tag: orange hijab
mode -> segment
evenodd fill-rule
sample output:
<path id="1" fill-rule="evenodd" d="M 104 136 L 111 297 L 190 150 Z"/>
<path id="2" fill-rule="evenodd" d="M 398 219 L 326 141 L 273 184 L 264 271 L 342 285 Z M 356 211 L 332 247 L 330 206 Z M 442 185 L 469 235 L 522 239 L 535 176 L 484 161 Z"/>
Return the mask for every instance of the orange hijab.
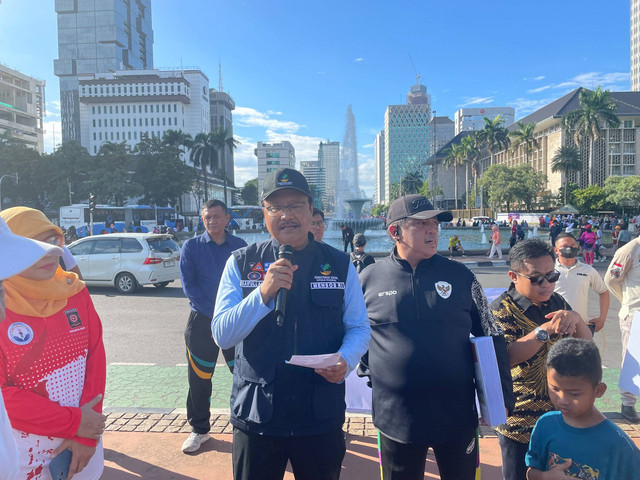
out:
<path id="1" fill-rule="evenodd" d="M 8 279 L 3 282 L 5 293 L 7 309 L 17 314 L 38 317 L 44 317 L 52 315 L 63 309 L 67 303 L 67 299 L 81 291 L 86 286 L 75 273 L 65 271 L 59 266 L 53 277 L 49 279 L 40 281 L 28 279 L 17 275 Z M 0 216 L 5 220 L 12 232 L 23 237 L 32 238 L 48 230 L 57 230 L 61 235 L 61 230 L 50 222 L 42 212 L 26 207 L 15 207 L 1 211 Z"/>

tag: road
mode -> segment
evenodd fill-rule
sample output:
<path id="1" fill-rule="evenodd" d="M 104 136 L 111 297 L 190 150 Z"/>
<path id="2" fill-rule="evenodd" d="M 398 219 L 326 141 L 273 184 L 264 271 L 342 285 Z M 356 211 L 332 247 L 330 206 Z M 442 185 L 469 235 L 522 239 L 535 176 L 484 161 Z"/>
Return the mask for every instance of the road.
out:
<path id="1" fill-rule="evenodd" d="M 180 282 L 176 281 L 163 289 L 145 287 L 134 295 L 118 295 L 114 289 L 90 287 L 92 298 L 103 323 L 104 340 L 109 368 L 106 407 L 123 409 L 128 407 L 145 408 L 183 408 L 186 394 L 186 363 L 183 333 L 189 311 L 188 302 L 182 291 Z M 604 365 L 609 371 L 604 374 L 609 387 L 607 407 L 617 402 L 614 394 L 621 355 L 620 337 L 617 316 L 620 306 L 618 301 L 612 298 L 611 306 L 605 328 L 597 334 L 595 340 L 601 351 Z M 484 267 L 473 269 L 484 288 L 504 288 L 508 287 L 507 267 Z M 212 407 L 227 407 L 231 376 L 224 368 L 219 368 L 214 376 L 214 394 L 212 398 Z M 591 294 L 588 311 L 595 316 L 598 312 L 597 295 Z M 603 275 L 607 264 L 597 264 L 596 268 Z M 218 364 L 224 363 L 220 356 Z"/>

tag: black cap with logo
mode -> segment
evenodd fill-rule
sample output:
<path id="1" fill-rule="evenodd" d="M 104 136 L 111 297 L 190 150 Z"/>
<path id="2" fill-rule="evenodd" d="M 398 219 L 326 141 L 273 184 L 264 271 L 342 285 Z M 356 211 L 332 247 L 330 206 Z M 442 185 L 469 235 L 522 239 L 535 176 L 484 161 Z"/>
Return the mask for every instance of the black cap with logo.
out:
<path id="1" fill-rule="evenodd" d="M 427 219 L 437 217 L 438 221 L 452 221 L 453 217 L 452 212 L 445 210 L 435 210 L 430 201 L 426 197 L 415 194 L 401 197 L 395 200 L 391 205 L 388 212 L 386 225 L 389 226 L 394 222 L 405 218 L 422 219 Z"/>
<path id="2" fill-rule="evenodd" d="M 291 168 L 280 168 L 268 174 L 264 181 L 261 197 L 261 201 L 265 200 L 272 194 L 277 191 L 285 189 L 294 189 L 306 194 L 311 200 L 312 196 L 306 179 L 303 174 L 296 170 Z"/>

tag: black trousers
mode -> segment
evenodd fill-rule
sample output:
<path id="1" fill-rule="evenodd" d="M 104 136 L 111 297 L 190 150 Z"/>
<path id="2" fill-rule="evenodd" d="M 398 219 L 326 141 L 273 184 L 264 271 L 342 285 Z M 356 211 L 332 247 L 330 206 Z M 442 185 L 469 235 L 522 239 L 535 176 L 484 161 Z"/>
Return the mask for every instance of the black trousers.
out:
<path id="1" fill-rule="evenodd" d="M 188 376 L 189 387 L 186 404 L 187 410 L 187 417 L 193 431 L 200 434 L 210 432 L 210 401 L 212 390 L 212 379 L 220 347 L 213 340 L 211 330 L 211 319 L 206 316 L 191 311 L 184 335 L 187 350 Z M 223 355 L 231 372 L 233 372 L 234 348 L 223 350 Z"/>
<path id="2" fill-rule="evenodd" d="M 352 253 L 354 251 L 354 247 L 353 240 L 343 240 L 344 250 L 345 254 L 347 251 L 347 246 L 351 246 L 350 247 Z"/>
<path id="3" fill-rule="evenodd" d="M 294 475 L 296 480 L 339 480 L 341 467 L 346 450 L 344 433 L 341 428 L 320 435 L 288 437 L 278 437 L 261 435 L 234 428 L 232 454 L 234 480 L 282 480 L 286 469 L 287 461 L 291 462 Z"/>
<path id="4" fill-rule="evenodd" d="M 479 466 L 479 456 L 477 430 L 474 428 L 467 433 L 445 443 L 437 444 L 412 443 L 408 444 L 397 442 L 379 432 L 379 447 L 383 480 L 423 480 L 427 453 L 431 447 L 435 455 L 441 480 L 474 480 L 476 476 L 476 470 Z"/>
<path id="5" fill-rule="evenodd" d="M 501 450 L 503 476 L 504 480 L 526 480 L 526 476 L 527 468 L 525 462 L 525 456 L 529 447 L 528 443 L 521 443 L 506 437 L 499 433 L 497 434 Z"/>

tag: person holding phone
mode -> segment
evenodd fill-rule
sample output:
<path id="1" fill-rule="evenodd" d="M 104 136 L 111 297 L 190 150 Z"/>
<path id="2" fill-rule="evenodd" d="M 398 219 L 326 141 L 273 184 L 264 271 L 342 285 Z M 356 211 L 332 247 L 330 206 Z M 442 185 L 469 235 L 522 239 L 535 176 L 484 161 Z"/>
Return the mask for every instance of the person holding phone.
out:
<path id="1" fill-rule="evenodd" d="M 79 480 L 98 480 L 105 465 L 100 439 L 105 427 L 106 417 L 101 413 L 106 377 L 106 362 L 102 336 L 102 326 L 85 285 L 74 272 L 66 272 L 60 267 L 58 256 L 45 255 L 33 265 L 3 282 L 6 299 L 6 318 L 0 325 L 0 386 L 18 450 L 19 478 L 39 479 L 50 478 L 48 470 L 53 458 L 66 450 L 71 452 L 68 468 L 68 478 Z M 13 234 L 41 241 L 52 229 L 62 234 L 40 211 L 25 207 L 15 207 L 0 212 Z"/>

